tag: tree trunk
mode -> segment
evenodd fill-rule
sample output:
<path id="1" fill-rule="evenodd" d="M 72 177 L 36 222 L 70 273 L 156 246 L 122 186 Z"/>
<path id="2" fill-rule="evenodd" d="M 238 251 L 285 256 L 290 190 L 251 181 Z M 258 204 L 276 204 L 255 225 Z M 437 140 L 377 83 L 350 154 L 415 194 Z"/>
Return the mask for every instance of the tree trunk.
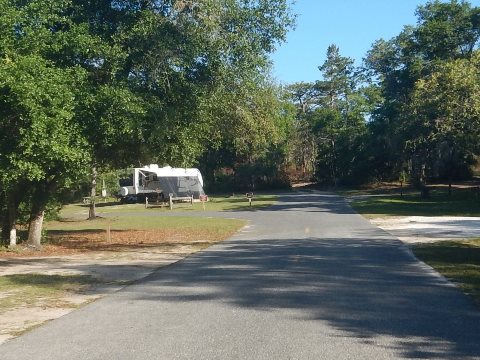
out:
<path id="1" fill-rule="evenodd" d="M 8 220 L 9 242 L 9 247 L 12 248 L 16 246 L 17 235 L 16 222 L 17 212 L 17 208 L 14 196 L 12 194 L 8 199 L 7 205 L 8 209 Z"/>
<path id="2" fill-rule="evenodd" d="M 236 191 L 237 189 L 237 173 L 235 164 L 232 165 L 233 175 L 233 186 L 232 193 Z"/>
<path id="3" fill-rule="evenodd" d="M 0 244 L 5 245 L 7 245 L 9 240 L 9 228 L 8 213 L 8 209 L 5 208 L 1 217 L 1 223 L 2 221 L 1 228 L 1 235 Z"/>
<path id="4" fill-rule="evenodd" d="M 90 194 L 90 200 L 89 215 L 88 219 L 91 220 L 96 218 L 96 211 L 95 202 L 96 192 L 97 174 L 97 170 L 96 165 L 94 162 L 92 165 L 91 171 Z"/>
<path id="5" fill-rule="evenodd" d="M 53 176 L 41 183 L 32 184 L 35 188 L 33 193 L 31 213 L 29 221 L 29 230 L 27 244 L 34 247 L 39 251 L 41 248 L 41 240 L 43 223 L 45 211 L 50 197 L 53 192 L 57 188 L 58 184 L 54 176 Z"/>
<path id="6" fill-rule="evenodd" d="M 7 192 L 6 190 L 2 199 L 4 210 L 1 221 L 2 221 L 2 234 L 0 243 L 14 247 L 16 246 L 17 236 L 17 230 L 16 226 L 18 209 L 20 203 L 25 195 L 24 188 L 23 184 L 17 184 L 17 186 L 10 188 Z"/>
<path id="7" fill-rule="evenodd" d="M 332 148 L 332 171 L 333 181 L 333 185 L 336 190 L 337 187 L 337 163 L 336 154 L 335 143 L 333 139 L 331 140 Z"/>
<path id="8" fill-rule="evenodd" d="M 426 164 L 423 164 L 421 165 L 420 182 L 421 198 L 426 199 L 430 197 L 429 189 L 426 183 L 427 183 L 426 178 Z"/>
<path id="9" fill-rule="evenodd" d="M 254 192 L 255 190 L 255 175 L 253 172 L 253 160 L 251 156 L 249 156 L 248 160 L 250 176 L 250 184 L 251 192 Z"/>
<path id="10" fill-rule="evenodd" d="M 28 244 L 34 247 L 38 250 L 42 249 L 41 248 L 41 240 L 42 230 L 44 217 L 44 213 L 43 209 L 32 216 L 29 225 Z"/>
<path id="11" fill-rule="evenodd" d="M 452 177 L 450 174 L 449 178 L 448 191 L 448 195 L 449 199 L 451 198 L 452 194 Z"/>

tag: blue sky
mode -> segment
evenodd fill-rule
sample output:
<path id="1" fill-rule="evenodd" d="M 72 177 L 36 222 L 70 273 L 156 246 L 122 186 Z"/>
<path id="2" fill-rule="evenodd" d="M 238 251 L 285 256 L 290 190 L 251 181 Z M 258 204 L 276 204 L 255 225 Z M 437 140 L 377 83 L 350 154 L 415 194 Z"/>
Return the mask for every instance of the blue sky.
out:
<path id="1" fill-rule="evenodd" d="M 404 25 L 412 25 L 416 23 L 415 9 L 420 5 L 426 4 L 427 0 L 296 0 L 293 9 L 298 16 L 296 29 L 289 32 L 287 42 L 280 45 L 271 57 L 274 65 L 273 74 L 276 79 L 284 84 L 301 81 L 312 81 L 320 79 L 319 67 L 325 60 L 326 48 L 331 44 L 339 46 L 341 54 L 355 59 L 358 65 L 374 41 L 380 38 L 389 39 L 399 34 Z M 480 6 L 480 0 L 469 1 L 474 6 Z"/>

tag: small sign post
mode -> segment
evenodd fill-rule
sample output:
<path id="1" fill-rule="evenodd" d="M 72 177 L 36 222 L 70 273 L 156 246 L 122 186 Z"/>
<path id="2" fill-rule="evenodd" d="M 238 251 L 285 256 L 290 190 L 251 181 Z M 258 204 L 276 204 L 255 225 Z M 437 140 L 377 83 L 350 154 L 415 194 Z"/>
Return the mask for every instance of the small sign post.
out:
<path id="1" fill-rule="evenodd" d="M 200 194 L 199 199 L 202 203 L 203 210 L 205 211 L 205 204 L 208 200 L 208 196 L 206 195 L 201 195 Z"/>
<path id="2" fill-rule="evenodd" d="M 157 187 L 155 190 L 156 196 L 156 203 L 158 204 L 160 199 L 160 195 L 162 192 L 162 190 L 161 189 Z"/>
<path id="3" fill-rule="evenodd" d="M 252 204 L 253 196 L 253 192 L 248 192 L 250 193 L 246 193 L 246 198 L 247 198 L 249 202 L 249 205 L 251 208 Z"/>

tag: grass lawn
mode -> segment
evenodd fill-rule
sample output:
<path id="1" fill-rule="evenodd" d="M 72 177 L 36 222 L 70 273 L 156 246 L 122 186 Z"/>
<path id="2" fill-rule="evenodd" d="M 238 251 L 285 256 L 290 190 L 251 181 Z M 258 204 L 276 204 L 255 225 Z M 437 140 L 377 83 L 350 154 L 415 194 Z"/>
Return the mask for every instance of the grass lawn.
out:
<path id="1" fill-rule="evenodd" d="M 211 231 L 230 232 L 236 229 L 239 224 L 245 224 L 240 220 L 217 218 L 206 218 L 182 216 L 167 217 L 157 216 L 135 216 L 127 215 L 125 216 L 118 216 L 106 218 L 100 217 L 94 220 L 82 220 L 68 219 L 57 221 L 51 221 L 47 223 L 45 228 L 49 231 L 57 230 L 64 231 L 101 230 L 106 230 L 110 227 L 111 230 L 157 230 L 166 229 L 196 231 Z"/>
<path id="2" fill-rule="evenodd" d="M 449 198 L 447 191 L 442 189 L 432 189 L 430 199 L 421 199 L 417 193 L 409 193 L 401 197 L 399 195 L 387 196 L 379 196 L 367 197 L 363 199 L 355 200 L 351 203 L 352 207 L 358 212 L 368 218 L 384 217 L 389 216 L 480 216 L 480 198 L 470 189 L 455 189 Z"/>
<path id="3" fill-rule="evenodd" d="M 271 195 L 259 195 L 255 194 L 251 208 L 247 200 L 244 195 L 230 196 L 217 196 L 209 197 L 209 201 L 205 205 L 205 211 L 223 211 L 246 210 L 256 210 L 267 207 L 277 202 L 277 196 Z M 185 203 L 175 204 L 173 211 L 166 206 L 161 207 L 154 204 L 150 204 L 147 210 L 144 204 L 121 204 L 113 201 L 107 203 L 99 202 L 96 207 L 98 215 L 117 213 L 124 213 L 144 211 L 155 212 L 184 212 L 186 213 L 198 211 L 203 211 L 203 205 L 200 203 L 195 203 L 192 205 Z M 63 218 L 80 217 L 87 217 L 89 206 L 84 204 L 71 204 L 64 207 L 59 215 Z"/>
<path id="4" fill-rule="evenodd" d="M 454 282 L 468 294 L 473 297 L 476 303 L 480 305 L 480 238 L 478 239 L 455 241 L 443 241 L 427 244 L 421 244 L 413 246 L 412 249 L 417 257 L 434 268 L 440 273 Z"/>
<path id="5" fill-rule="evenodd" d="M 164 249 L 181 246 L 182 244 L 201 249 L 231 236 L 247 223 L 246 221 L 233 219 L 188 217 L 188 214 L 197 211 L 203 211 L 202 203 L 188 204 L 177 204 L 173 211 L 165 207 L 153 206 L 146 209 L 144 204 L 127 204 L 123 205 L 113 202 L 101 202 L 96 205 L 98 218 L 94 220 L 86 220 L 88 213 L 88 205 L 82 204 L 73 204 L 65 206 L 60 213 L 60 220 L 47 222 L 44 227 L 45 231 L 43 249 L 39 251 L 24 247 L 20 244 L 14 249 L 0 248 L 0 257 L 42 256 L 67 255 L 78 252 L 95 251 L 120 251 L 149 246 L 160 246 Z M 273 195 L 255 195 L 253 206 L 249 206 L 247 201 L 243 195 L 239 196 L 210 197 L 210 201 L 205 205 L 207 211 L 256 210 L 273 204 L 277 201 L 277 197 Z M 171 217 L 158 216 L 159 213 L 179 212 L 179 216 Z M 18 233 L 23 235 L 24 230 Z"/>
<path id="6" fill-rule="evenodd" d="M 88 205 L 82 204 L 71 204 L 64 207 L 60 213 L 60 220 L 46 222 L 45 227 L 46 232 L 44 249 L 39 252 L 29 249 L 24 249 L 20 246 L 16 249 L 0 248 L 0 257 L 56 255 L 65 255 L 73 252 L 94 250 L 99 251 L 116 249 L 118 251 L 128 248 L 143 246 L 155 246 L 160 245 L 164 247 L 169 244 L 177 246 L 182 241 L 189 244 L 195 243 L 198 248 L 204 248 L 210 244 L 228 238 L 247 223 L 242 220 L 215 218 L 207 218 L 189 217 L 188 213 L 203 212 L 203 207 L 201 203 L 187 204 L 176 204 L 172 211 L 168 208 L 153 205 L 146 210 L 144 204 L 121 204 L 114 202 L 98 202 L 97 207 L 98 218 L 94 220 L 85 220 L 88 215 Z M 242 196 L 218 196 L 210 197 L 209 202 L 205 204 L 205 211 L 257 210 L 272 205 L 277 201 L 277 197 L 273 195 L 255 195 L 251 208 L 246 198 Z M 180 216 L 170 217 L 162 217 L 157 214 L 178 212 Z"/>
<path id="7" fill-rule="evenodd" d="M 5 312 L 14 308 L 25 306 L 60 307 L 75 307 L 76 305 L 65 301 L 63 298 L 69 293 L 81 292 L 97 282 L 93 277 L 84 275 L 55 275 L 33 274 L 15 274 L 11 275 L 0 276 L 0 294 L 3 294 L 0 298 L 0 315 Z"/>

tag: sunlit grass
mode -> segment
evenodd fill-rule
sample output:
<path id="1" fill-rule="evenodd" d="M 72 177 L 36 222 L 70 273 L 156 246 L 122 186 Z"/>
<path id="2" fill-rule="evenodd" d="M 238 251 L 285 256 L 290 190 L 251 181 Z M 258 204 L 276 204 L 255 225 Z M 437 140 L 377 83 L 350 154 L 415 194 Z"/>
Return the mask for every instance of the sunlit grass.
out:
<path id="1" fill-rule="evenodd" d="M 440 273 L 454 282 L 466 293 L 472 296 L 480 306 L 480 237 L 479 239 L 452 241 L 441 241 L 433 243 L 415 245 L 412 248 L 416 256 L 434 268 Z"/>
<path id="2" fill-rule="evenodd" d="M 246 224 L 246 220 L 205 217 L 169 216 L 161 216 L 151 213 L 138 212 L 133 214 L 113 214 L 107 218 L 101 217 L 91 220 L 75 217 L 47 222 L 44 227 L 45 231 L 42 241 L 43 246 L 40 251 L 24 246 L 22 242 L 15 249 L 0 248 L 0 257 L 45 256 L 56 256 L 69 255 L 77 252 L 100 251 L 116 252 L 127 250 L 134 250 L 140 247 L 153 246 L 168 250 L 184 245 L 201 249 L 230 237 Z"/>
<path id="3" fill-rule="evenodd" d="M 430 198 L 426 199 L 422 199 L 418 194 L 407 194 L 402 197 L 397 195 L 393 196 L 389 196 L 369 197 L 353 201 L 351 205 L 359 213 L 369 218 L 393 216 L 480 216 L 480 200 L 472 190 L 468 189 L 456 189 L 450 198 L 445 190 L 432 190 Z"/>
<path id="4" fill-rule="evenodd" d="M 219 196 L 209 197 L 209 201 L 204 204 L 197 202 L 192 205 L 187 203 L 175 203 L 172 211 L 167 205 L 159 206 L 153 202 L 149 204 L 148 210 L 145 208 L 145 204 L 121 204 L 112 201 L 107 203 L 99 202 L 96 207 L 97 215 L 102 216 L 102 214 L 127 213 L 148 212 L 155 213 L 170 212 L 178 213 L 176 212 L 187 213 L 204 211 L 227 211 L 256 210 L 261 209 L 275 204 L 278 200 L 277 196 L 272 195 L 256 194 L 253 199 L 251 207 L 248 200 L 244 195 L 228 196 Z M 86 218 L 88 215 L 88 205 L 82 204 L 71 204 L 63 207 L 60 216 L 63 218 Z"/>
<path id="5" fill-rule="evenodd" d="M 62 230 L 66 231 L 73 230 L 93 230 L 100 229 L 105 230 L 109 228 L 112 230 L 143 230 L 166 229 L 181 229 L 194 231 L 201 229 L 207 230 L 222 229 L 226 231 L 230 231 L 245 223 L 241 220 L 218 218 L 202 218 L 182 216 L 169 217 L 155 216 L 143 216 L 127 215 L 125 216 L 117 216 L 106 218 L 99 218 L 92 220 L 73 220 L 75 219 L 48 222 L 46 225 L 46 230 Z"/>

